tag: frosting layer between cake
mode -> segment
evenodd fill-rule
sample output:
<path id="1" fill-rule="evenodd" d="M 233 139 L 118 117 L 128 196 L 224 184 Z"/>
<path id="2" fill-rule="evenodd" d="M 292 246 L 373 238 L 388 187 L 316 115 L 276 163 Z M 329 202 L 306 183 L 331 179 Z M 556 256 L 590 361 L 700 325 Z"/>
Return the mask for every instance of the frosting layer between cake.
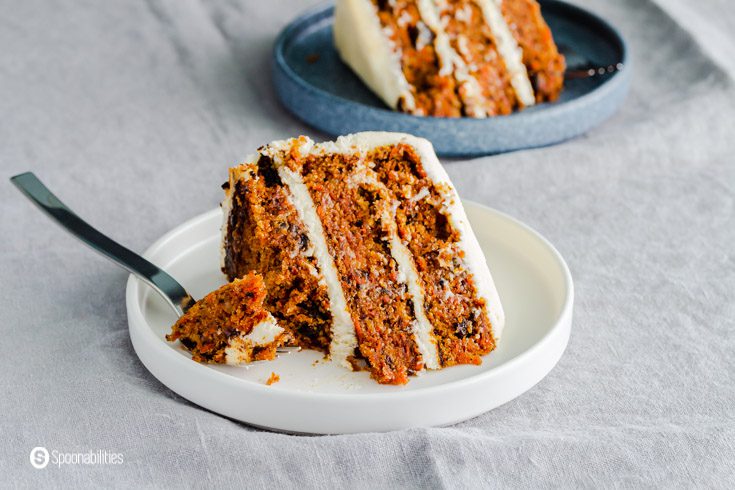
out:
<path id="1" fill-rule="evenodd" d="M 564 58 L 559 54 L 536 0 L 338 0 L 335 12 L 334 37 L 336 48 L 341 57 L 388 106 L 411 114 L 445 117 L 467 116 L 483 117 L 510 113 L 513 109 L 534 105 L 537 101 L 555 100 L 563 84 Z"/>
<path id="2" fill-rule="evenodd" d="M 305 230 L 291 235 L 303 245 L 293 249 L 304 259 L 314 258 L 312 274 L 324 285 L 328 296 L 329 353 L 333 361 L 352 368 L 364 360 L 380 382 L 399 383 L 423 368 L 432 369 L 459 363 L 480 363 L 480 357 L 493 349 L 502 332 L 505 320 L 502 307 L 483 254 L 472 231 L 457 194 L 428 141 L 401 133 L 368 132 L 340 137 L 334 142 L 316 143 L 304 137 L 271 143 L 231 175 L 222 209 L 228 214 L 223 225 L 223 269 L 231 278 L 238 268 L 232 268 L 232 223 L 253 218 L 236 215 L 233 199 L 249 180 L 274 180 L 271 185 L 288 195 L 287 201 L 296 211 L 280 228 Z M 274 312 L 282 325 L 289 325 L 288 312 Z M 265 159 L 275 169 L 273 175 L 256 163 Z M 302 287 L 302 303 L 308 301 L 309 291 Z M 269 200 L 267 192 L 252 203 L 256 210 L 258 200 Z M 270 271 L 257 271 L 268 277 Z"/>

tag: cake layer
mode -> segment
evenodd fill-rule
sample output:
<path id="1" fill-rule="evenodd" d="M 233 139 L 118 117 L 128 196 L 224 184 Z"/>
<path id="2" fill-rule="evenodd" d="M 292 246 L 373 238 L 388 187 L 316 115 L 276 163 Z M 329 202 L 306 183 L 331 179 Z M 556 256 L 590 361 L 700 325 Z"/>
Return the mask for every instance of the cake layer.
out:
<path id="1" fill-rule="evenodd" d="M 223 229 L 223 271 L 231 280 L 255 270 L 262 274 L 268 291 L 266 306 L 281 324 L 291 330 L 299 345 L 328 352 L 331 341 L 332 316 L 326 285 L 315 256 L 315 248 L 293 203 L 291 192 L 281 181 L 277 172 L 268 156 L 261 155 L 251 158 L 252 162 L 231 169 L 224 203 L 225 221 Z"/>
<path id="2" fill-rule="evenodd" d="M 169 341 L 179 341 L 191 353 L 194 360 L 200 362 L 236 365 L 248 363 L 257 360 L 273 360 L 276 355 L 276 349 L 288 340 L 288 334 L 277 324 L 275 318 L 262 306 L 267 292 L 261 277 L 251 273 L 212 292 L 196 303 L 175 323 L 170 334 L 165 337 Z"/>
<path id="3" fill-rule="evenodd" d="M 460 90 L 465 106 L 464 112 L 470 116 L 477 117 L 492 116 L 511 113 L 513 109 L 522 105 L 516 96 L 505 62 L 498 49 L 492 30 L 486 22 L 482 11 L 474 0 L 446 0 L 442 5 L 440 11 L 441 21 L 453 48 L 461 57 L 480 92 L 480 97 L 475 96 L 475 106 L 471 107 L 472 102 L 464 94 L 465 86 Z"/>
<path id="4" fill-rule="evenodd" d="M 353 322 L 358 351 L 352 353 L 356 360 L 362 357 L 370 368 L 373 376 L 381 383 L 400 384 L 407 382 L 407 376 L 420 370 L 423 366 L 413 333 L 414 315 L 412 301 L 405 284 L 401 279 L 390 249 L 390 231 L 394 229 L 390 211 L 392 203 L 389 193 L 366 176 L 362 155 L 330 152 L 324 153 L 313 147 L 302 154 L 298 141 L 289 151 L 273 155 L 276 164 L 299 176 L 308 191 L 322 226 L 327 248 L 334 262 Z M 301 141 L 308 150 L 308 142 Z M 339 355 L 333 350 L 333 358 Z"/>
<path id="5" fill-rule="evenodd" d="M 421 9 L 425 2 L 413 0 L 372 0 L 378 16 L 384 35 L 388 37 L 396 50 L 400 54 L 401 66 L 404 76 L 411 87 L 414 101 L 412 114 L 443 117 L 457 117 L 462 115 L 462 103 L 457 92 L 457 81 L 453 73 L 452 61 L 446 51 L 446 46 L 436 42 L 438 36 L 429 25 L 438 25 L 426 16 L 427 8 Z M 408 108 L 398 106 L 404 111 Z"/>
<path id="6" fill-rule="evenodd" d="M 479 363 L 481 357 L 492 350 L 503 329 L 503 312 L 485 260 L 468 223 L 458 197 L 428 141 L 403 134 L 370 132 L 341 137 L 335 142 L 315 144 L 306 137 L 272 143 L 260 149 L 256 164 L 243 165 L 231 174 L 229 195 L 224 207 L 227 216 L 223 230 L 225 271 L 236 274 L 252 267 L 266 277 L 277 276 L 276 286 L 289 291 L 289 275 L 283 276 L 277 260 L 286 260 L 283 250 L 294 264 L 306 263 L 316 281 L 299 283 L 298 289 L 306 298 L 319 297 L 322 310 L 329 310 L 319 327 L 329 331 L 329 352 L 332 360 L 354 368 L 364 363 L 378 382 L 400 384 L 423 368 L 434 369 L 459 363 Z M 273 227 L 256 222 L 263 220 L 286 225 Z M 288 315 L 283 316 L 286 329 L 292 328 Z M 252 242 L 251 234 L 258 236 L 260 227 L 262 232 L 258 242 Z M 234 246 L 242 240 L 250 240 L 246 245 Z M 259 247 L 266 247 L 266 252 L 253 252 Z M 282 235 L 268 239 L 269 232 Z M 295 246 L 305 238 L 306 246 Z"/>
<path id="7" fill-rule="evenodd" d="M 363 132 L 339 137 L 335 143 L 328 142 L 319 145 L 323 152 L 357 153 L 363 155 L 374 154 L 387 147 L 410 147 L 414 156 L 420 163 L 422 177 L 432 182 L 434 186 L 442 190 L 441 203 L 442 214 L 458 235 L 458 246 L 463 256 L 463 260 L 474 280 L 478 295 L 487 304 L 487 311 L 496 339 L 500 339 L 505 322 L 502 306 L 483 253 L 470 225 L 458 195 L 448 175 L 438 159 L 430 142 L 425 139 L 402 133 L 378 132 Z M 397 174 L 391 174 L 390 178 L 398 178 Z M 401 199 L 401 195 L 397 194 L 396 199 Z M 374 160 L 371 165 L 376 165 Z"/>
<path id="8" fill-rule="evenodd" d="M 300 173 L 290 168 L 283 163 L 300 140 L 295 140 L 281 144 L 271 144 L 267 151 L 278 164 L 278 170 L 279 174 L 288 187 L 299 215 L 314 246 L 314 253 L 319 267 L 323 274 L 328 295 L 330 311 L 332 315 L 332 333 L 329 348 L 329 353 L 332 359 L 346 367 L 351 367 L 350 360 L 355 354 L 357 347 L 357 340 L 355 334 L 355 327 L 340 278 L 334 257 L 331 255 L 323 225 L 316 206 Z"/>
<path id="9" fill-rule="evenodd" d="M 447 117 L 484 117 L 510 113 L 514 109 L 532 105 L 539 101 L 555 100 L 563 86 L 564 60 L 555 46 L 549 29 L 541 16 L 540 8 L 536 0 L 338 0 L 335 14 L 335 45 L 343 60 L 391 107 L 416 115 Z"/>
<path id="10" fill-rule="evenodd" d="M 467 363 L 481 363 L 481 357 L 495 348 L 495 339 L 487 311 L 488 301 L 479 295 L 475 275 L 470 271 L 462 241 L 464 237 L 462 229 L 448 212 L 451 206 L 458 206 L 456 194 L 448 183 L 431 179 L 420 156 L 412 146 L 404 143 L 391 146 L 383 146 L 372 151 L 368 158 L 375 162 L 375 170 L 397 198 L 396 219 L 399 235 L 412 255 L 422 285 L 426 315 L 433 328 L 433 333 L 438 349 L 440 366 Z"/>
<path id="11" fill-rule="evenodd" d="M 565 62 L 564 58 L 558 51 L 553 39 L 551 31 L 542 16 L 540 7 L 536 0 L 495 0 L 500 6 L 503 16 L 523 54 L 523 62 L 527 68 L 534 89 L 536 100 L 540 102 L 557 100 L 564 82 Z"/>

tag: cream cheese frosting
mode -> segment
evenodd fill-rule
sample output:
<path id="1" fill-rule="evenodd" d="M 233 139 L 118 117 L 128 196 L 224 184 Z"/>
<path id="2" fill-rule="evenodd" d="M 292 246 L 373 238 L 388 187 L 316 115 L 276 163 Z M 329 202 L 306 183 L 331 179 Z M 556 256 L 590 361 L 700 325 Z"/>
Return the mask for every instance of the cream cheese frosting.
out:
<path id="1" fill-rule="evenodd" d="M 414 98 L 410 86 L 403 73 L 401 65 L 401 52 L 392 42 L 381 26 L 376 7 L 368 0 L 338 0 L 335 10 L 334 33 L 335 46 L 343 61 L 354 70 L 367 85 L 391 108 L 396 109 L 401 98 L 406 109 L 412 112 L 415 108 Z"/>
<path id="2" fill-rule="evenodd" d="M 523 59 L 523 52 L 513 36 L 507 23 L 502 14 L 501 7 L 502 0 L 474 0 L 482 10 L 486 22 L 494 36 L 497 50 L 511 76 L 511 84 L 519 100 L 526 106 L 531 106 L 535 104 L 534 92 Z"/>
<path id="3" fill-rule="evenodd" d="M 250 333 L 243 335 L 235 336 L 229 339 L 227 347 L 225 349 L 225 363 L 229 365 L 238 365 L 248 363 L 251 361 L 250 353 L 253 347 L 257 347 L 267 345 L 273 342 L 284 330 L 282 327 L 278 326 L 276 320 L 272 315 L 268 314 L 268 317 L 262 322 L 254 326 Z"/>
<path id="4" fill-rule="evenodd" d="M 437 158 L 432 145 L 428 140 L 404 133 L 386 132 L 362 132 L 338 137 L 336 141 L 314 144 L 308 149 L 313 152 L 336 153 L 365 153 L 377 147 L 403 143 L 413 147 L 419 156 L 425 171 L 434 183 L 444 183 L 447 190 L 444 196 L 445 213 L 450 223 L 460 234 L 459 246 L 465 253 L 464 261 L 469 271 L 473 276 L 479 297 L 484 299 L 495 339 L 500 339 L 505 323 L 505 317 L 498 293 L 479 243 L 471 228 L 457 192 L 444 168 Z"/>
<path id="5" fill-rule="evenodd" d="M 458 195 L 445 170 L 437 158 L 429 141 L 402 133 L 364 132 L 351 135 L 341 136 L 334 142 L 316 143 L 307 138 L 274 142 L 261 149 L 261 153 L 270 156 L 281 180 L 288 192 L 290 201 L 296 210 L 312 245 L 308 251 L 300 251 L 316 258 L 321 284 L 326 286 L 333 323 L 330 356 L 333 361 L 352 369 L 349 359 L 357 346 L 355 327 L 334 260 L 329 252 L 326 236 L 313 199 L 300 173 L 290 170 L 283 162 L 284 152 L 290 151 L 295 144 L 302 155 L 317 155 L 338 153 L 365 155 L 371 150 L 383 146 L 406 144 L 415 150 L 428 177 L 443 192 L 440 205 L 449 223 L 459 234 L 459 240 L 455 245 L 463 255 L 463 263 L 474 280 L 477 296 L 484 300 L 494 339 L 499 340 L 504 329 L 505 319 L 502 305 L 483 253 L 470 225 Z M 390 252 L 397 265 L 399 282 L 405 283 L 413 302 L 415 320 L 411 328 L 426 369 L 441 368 L 436 342 L 433 335 L 434 329 L 424 310 L 425 297 L 413 256 L 396 231 L 395 214 L 399 202 L 395 202 L 384 211 L 383 221 L 388 224 L 388 239 Z M 386 189 L 372 169 L 371 163 L 363 159 L 361 165 L 346 179 L 347 185 L 365 183 Z M 428 189 L 423 188 L 409 199 L 416 200 L 431 198 Z M 222 206 L 226 214 L 231 208 L 232 191 L 231 187 Z M 248 172 L 240 172 L 239 178 L 248 178 Z M 226 233 L 227 215 L 223 224 L 223 233 Z M 266 336 L 253 333 L 253 338 L 265 338 Z M 247 159 L 252 163 L 257 161 L 256 157 Z"/>
<path id="6" fill-rule="evenodd" d="M 371 0 L 338 0 L 335 11 L 334 34 L 335 47 L 345 63 L 391 108 L 395 109 L 402 98 L 407 112 L 418 114 L 411 86 L 403 73 L 400 49 L 391 42 L 390 34 L 381 24 L 376 7 Z M 416 0 L 421 20 L 417 26 L 420 35 L 417 41 L 426 42 L 425 25 L 434 33 L 433 45 L 440 63 L 439 74 L 445 76 L 453 76 L 459 85 L 464 86 L 463 99 L 466 114 L 472 117 L 484 117 L 488 115 L 484 107 L 486 101 L 479 82 L 461 56 L 452 46 L 441 18 L 442 7 L 446 8 L 446 0 Z M 525 106 L 535 105 L 535 94 L 523 58 L 522 48 L 518 45 L 501 11 L 501 0 L 473 0 L 481 10 L 484 19 L 494 38 L 497 51 L 510 75 L 510 83 L 519 101 Z M 466 16 L 468 12 L 458 11 L 457 15 Z"/>
<path id="7" fill-rule="evenodd" d="M 326 286 L 333 321 L 331 334 L 330 353 L 331 359 L 349 369 L 352 367 L 347 358 L 353 355 L 357 344 L 354 322 L 348 309 L 346 297 L 340 282 L 337 268 L 327 246 L 324 229 L 309 191 L 300 174 L 291 170 L 283 165 L 282 152 L 290 147 L 291 141 L 283 141 L 269 145 L 268 150 L 281 180 L 288 188 L 292 202 L 305 228 L 307 236 L 313 245 L 313 253 L 323 277 L 323 282 Z M 306 145 L 300 146 L 302 153 L 307 153 L 313 142 L 308 141 Z"/>
<path id="8" fill-rule="evenodd" d="M 331 151 L 349 152 L 354 151 L 366 152 L 376 147 L 403 143 L 413 147 L 417 153 L 428 176 L 435 183 L 444 183 L 447 190 L 444 196 L 445 213 L 450 223 L 460 234 L 459 246 L 465 253 L 464 262 L 474 278 L 478 296 L 484 299 L 495 339 L 500 339 L 505 323 L 505 317 L 498 293 L 479 243 L 471 228 L 467 217 L 456 190 L 444 168 L 437 157 L 429 140 L 402 133 L 382 132 L 363 132 L 351 135 L 340 136 L 336 142 L 323 144 Z"/>

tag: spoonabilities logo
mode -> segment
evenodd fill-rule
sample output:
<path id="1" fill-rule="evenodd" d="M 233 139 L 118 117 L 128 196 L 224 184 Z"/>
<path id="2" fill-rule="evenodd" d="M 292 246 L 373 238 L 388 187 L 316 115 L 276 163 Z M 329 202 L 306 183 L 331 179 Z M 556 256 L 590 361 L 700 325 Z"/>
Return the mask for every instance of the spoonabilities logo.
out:
<path id="1" fill-rule="evenodd" d="M 49 464 L 50 456 L 48 450 L 44 447 L 36 447 L 31 450 L 30 455 L 30 462 L 33 467 L 37 469 L 43 469 Z"/>

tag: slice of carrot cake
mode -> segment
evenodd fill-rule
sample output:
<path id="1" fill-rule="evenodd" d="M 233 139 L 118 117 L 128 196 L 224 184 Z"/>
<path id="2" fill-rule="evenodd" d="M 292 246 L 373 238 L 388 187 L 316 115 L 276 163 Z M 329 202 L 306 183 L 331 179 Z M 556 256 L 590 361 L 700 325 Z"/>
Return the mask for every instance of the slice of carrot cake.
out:
<path id="1" fill-rule="evenodd" d="M 178 340 L 191 353 L 194 360 L 200 362 L 236 365 L 248 363 L 257 360 L 271 360 L 275 358 L 277 348 L 288 340 L 289 336 L 282 327 L 278 326 L 274 318 L 263 306 L 266 295 L 265 285 L 261 277 L 252 272 L 221 287 L 198 301 L 175 323 L 166 339 L 172 342 Z"/>
<path id="2" fill-rule="evenodd" d="M 428 141 L 405 134 L 370 132 L 340 137 L 337 141 L 317 144 L 304 136 L 266 145 L 242 164 L 231 169 L 225 186 L 222 269 L 231 280 L 254 270 L 263 276 L 268 293 L 264 305 L 292 336 L 297 345 L 327 352 L 332 360 L 352 369 L 365 366 L 379 383 L 402 384 L 423 369 L 436 369 L 457 364 L 479 364 L 482 356 L 493 350 L 504 326 L 504 315 L 491 275 L 456 192 Z"/>
<path id="3" fill-rule="evenodd" d="M 449 117 L 469 116 L 479 118 L 505 114 L 539 102 L 556 100 L 562 89 L 565 67 L 564 57 L 559 53 L 536 0 L 338 0 L 335 12 L 334 35 L 336 48 L 344 62 L 390 107 L 415 115 Z"/>

